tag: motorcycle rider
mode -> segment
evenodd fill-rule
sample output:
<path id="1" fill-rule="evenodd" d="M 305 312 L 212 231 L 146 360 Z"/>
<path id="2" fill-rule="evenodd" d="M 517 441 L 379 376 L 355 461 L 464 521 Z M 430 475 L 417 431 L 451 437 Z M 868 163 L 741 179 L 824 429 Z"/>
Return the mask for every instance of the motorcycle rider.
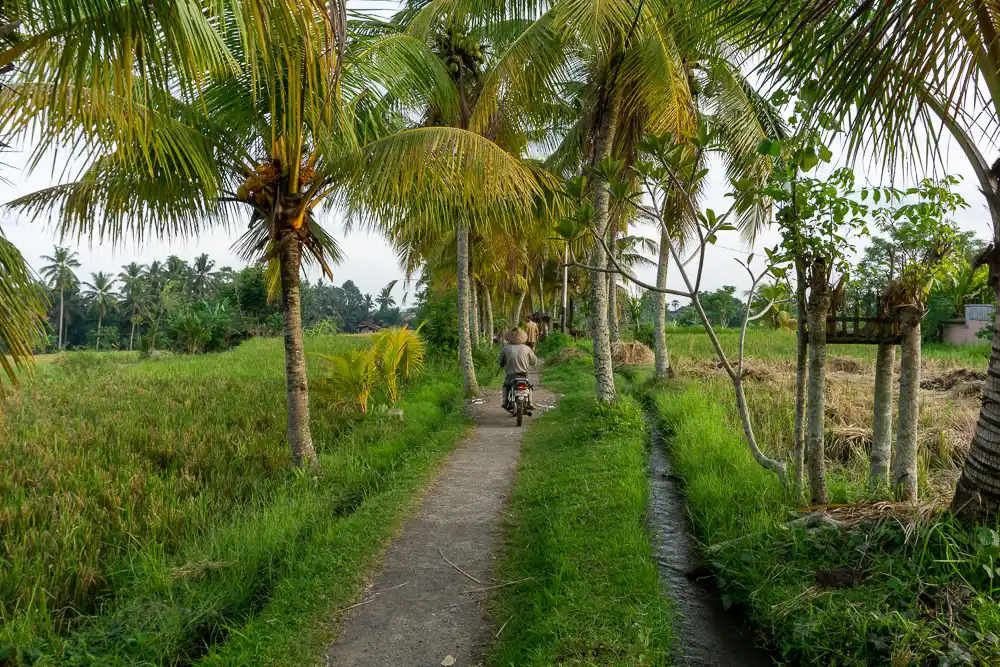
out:
<path id="1" fill-rule="evenodd" d="M 508 410 L 508 397 L 513 381 L 516 377 L 527 377 L 528 369 L 537 365 L 537 358 L 533 351 L 526 345 L 527 335 L 523 329 L 517 328 L 510 330 L 503 335 L 507 344 L 501 351 L 499 358 L 499 366 L 505 370 L 505 376 L 502 394 L 502 407 Z M 531 401 L 531 392 L 529 392 L 528 411 L 529 416 L 532 408 Z"/>

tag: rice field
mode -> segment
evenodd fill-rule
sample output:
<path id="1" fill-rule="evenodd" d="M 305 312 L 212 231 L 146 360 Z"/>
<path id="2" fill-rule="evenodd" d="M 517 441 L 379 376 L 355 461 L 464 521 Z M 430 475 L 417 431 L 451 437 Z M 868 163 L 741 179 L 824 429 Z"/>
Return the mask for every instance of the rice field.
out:
<path id="1" fill-rule="evenodd" d="M 923 351 L 919 419 L 922 481 L 926 492 L 946 501 L 967 452 L 979 411 L 979 394 L 987 363 L 988 345 L 965 347 L 926 343 Z M 876 346 L 861 345 L 828 347 L 827 396 L 827 454 L 833 463 L 852 478 L 864 479 L 871 442 L 874 398 L 874 361 Z M 772 455 L 784 455 L 792 450 L 793 438 L 796 339 L 793 331 L 750 330 L 747 337 L 747 359 L 744 370 L 746 393 L 751 407 L 755 431 L 762 446 Z M 693 333 L 668 333 L 672 364 L 678 378 L 696 378 L 712 401 L 724 405 L 733 424 L 737 423 L 731 383 L 718 366 L 707 336 Z M 728 354 L 735 350 L 737 342 L 735 331 L 721 334 Z"/>
<path id="2" fill-rule="evenodd" d="M 290 467 L 285 431 L 284 359 L 281 339 L 254 339 L 231 351 L 212 355 L 140 359 L 134 354 L 73 353 L 46 360 L 19 394 L 8 399 L 0 435 L 0 622 L 0 644 L 59 655 L 65 640 L 103 616 L 137 608 L 128 600 L 160 596 L 159 606 L 174 603 L 176 582 L 210 580 L 217 570 L 228 570 L 232 585 L 244 592 L 211 593 L 216 624 L 226 625 L 261 607 L 263 580 L 273 587 L 283 574 L 274 559 L 297 544 L 304 549 L 317 516 L 307 517 L 305 508 L 328 517 L 349 516 L 366 498 L 391 486 L 395 474 L 417 456 L 424 468 L 459 437 L 463 420 L 452 419 L 442 428 L 443 416 L 461 402 L 461 387 L 454 370 L 429 367 L 425 378 L 412 389 L 406 424 L 376 415 L 363 421 L 344 415 L 324 403 L 322 386 L 323 362 L 316 354 L 335 354 L 366 343 L 365 336 L 306 337 L 312 393 L 313 434 L 322 469 L 313 479 Z M 151 650 L 164 665 L 182 661 L 175 656 L 203 652 L 221 639 L 184 621 L 176 644 Z"/>

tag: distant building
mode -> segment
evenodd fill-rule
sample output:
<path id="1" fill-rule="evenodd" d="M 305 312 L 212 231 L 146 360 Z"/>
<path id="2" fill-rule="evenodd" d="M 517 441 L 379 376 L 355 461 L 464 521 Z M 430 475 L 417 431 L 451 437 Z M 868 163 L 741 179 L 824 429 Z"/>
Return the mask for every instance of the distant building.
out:
<path id="1" fill-rule="evenodd" d="M 984 342 L 976 335 L 987 328 L 993 323 L 996 311 L 996 306 L 991 304 L 969 304 L 964 307 L 964 317 L 943 321 L 942 326 L 942 337 L 944 342 L 956 345 L 974 345 Z"/>
<path id="2" fill-rule="evenodd" d="M 366 321 L 358 324 L 358 329 L 359 333 L 366 334 L 377 333 L 383 328 L 371 321 Z"/>

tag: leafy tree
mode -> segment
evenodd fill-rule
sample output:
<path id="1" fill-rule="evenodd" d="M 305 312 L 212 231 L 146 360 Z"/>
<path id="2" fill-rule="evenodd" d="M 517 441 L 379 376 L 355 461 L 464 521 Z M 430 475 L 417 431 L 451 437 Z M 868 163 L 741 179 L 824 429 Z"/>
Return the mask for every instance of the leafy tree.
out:
<path id="1" fill-rule="evenodd" d="M 734 318 L 738 316 L 745 307 L 742 301 L 735 297 L 736 287 L 732 286 L 725 286 L 712 292 L 703 293 L 701 300 L 707 314 L 724 328 L 732 326 Z"/>
<path id="2" fill-rule="evenodd" d="M 46 255 L 41 258 L 49 263 L 41 268 L 41 275 L 48 279 L 50 285 L 59 291 L 60 313 L 58 327 L 58 349 L 63 349 L 63 345 L 65 310 L 65 293 L 67 289 L 75 285 L 77 280 L 74 270 L 81 266 L 77 253 L 66 247 L 56 246 L 53 255 Z"/>

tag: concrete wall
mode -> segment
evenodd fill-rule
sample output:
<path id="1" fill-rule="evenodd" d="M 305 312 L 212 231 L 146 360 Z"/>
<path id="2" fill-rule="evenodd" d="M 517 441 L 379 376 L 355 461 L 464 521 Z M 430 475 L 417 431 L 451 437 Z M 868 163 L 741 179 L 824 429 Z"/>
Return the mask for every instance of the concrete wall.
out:
<path id="1" fill-rule="evenodd" d="M 956 345 L 974 345 L 985 342 L 976 336 L 978 332 L 988 327 L 990 323 L 988 321 L 976 320 L 953 320 L 942 325 L 942 336 L 944 342 Z"/>

